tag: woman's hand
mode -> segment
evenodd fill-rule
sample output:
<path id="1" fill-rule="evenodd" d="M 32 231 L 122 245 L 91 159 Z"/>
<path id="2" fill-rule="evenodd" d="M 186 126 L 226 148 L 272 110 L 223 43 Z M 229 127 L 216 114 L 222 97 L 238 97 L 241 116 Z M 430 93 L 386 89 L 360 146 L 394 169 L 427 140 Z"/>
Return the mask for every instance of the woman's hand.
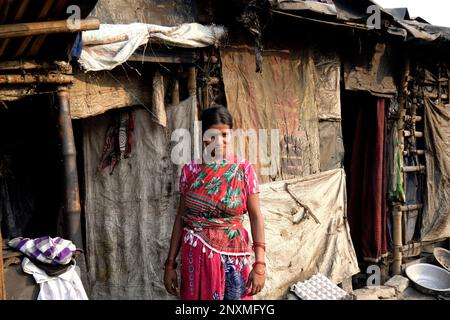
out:
<path id="1" fill-rule="evenodd" d="M 252 269 L 252 270 L 249 276 L 247 284 L 247 290 L 251 285 L 251 292 L 247 295 L 252 296 L 259 293 L 264 287 L 265 281 L 265 272 L 263 267 L 259 267 L 259 264 Z"/>
<path id="2" fill-rule="evenodd" d="M 166 268 L 164 274 L 164 284 L 167 291 L 169 293 L 175 296 L 178 296 L 178 282 L 176 269 L 170 268 Z"/>

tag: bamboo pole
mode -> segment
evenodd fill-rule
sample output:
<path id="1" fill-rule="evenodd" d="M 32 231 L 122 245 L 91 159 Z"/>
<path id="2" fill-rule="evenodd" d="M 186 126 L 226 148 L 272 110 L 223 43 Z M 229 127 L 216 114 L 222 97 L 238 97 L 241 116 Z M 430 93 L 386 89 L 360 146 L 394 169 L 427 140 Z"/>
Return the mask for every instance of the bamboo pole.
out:
<path id="1" fill-rule="evenodd" d="M 47 15 L 54 1 L 55 0 L 45 0 L 37 17 L 36 21 L 43 21 L 43 20 Z M 26 49 L 33 38 L 32 36 L 26 36 L 22 41 L 22 42 L 19 47 L 14 54 L 14 57 L 18 57 L 23 55 Z M 5 39 L 8 40 L 10 39 Z"/>
<path id="2" fill-rule="evenodd" d="M 69 84 L 73 82 L 73 76 L 59 73 L 50 73 L 46 75 L 32 74 L 17 75 L 19 74 L 5 75 L 0 75 L 0 84 L 33 84 L 42 83 L 65 84 Z"/>
<path id="3" fill-rule="evenodd" d="M 425 150 L 420 150 L 420 149 L 418 150 L 411 150 L 403 151 L 403 155 L 406 156 L 411 155 L 409 154 L 423 155 L 425 154 Z"/>
<path id="4" fill-rule="evenodd" d="M 417 131 L 414 130 L 414 134 L 413 136 L 412 132 L 408 130 L 404 130 L 404 136 L 406 137 L 415 138 L 419 138 L 423 137 L 423 132 Z M 415 140 L 416 139 L 411 139 L 414 147 L 416 145 Z"/>
<path id="5" fill-rule="evenodd" d="M 408 56 L 404 66 L 404 72 L 401 85 L 401 91 L 399 107 L 399 112 L 398 131 L 397 135 L 399 143 L 400 167 L 404 168 L 404 161 L 403 157 L 404 149 L 404 120 L 406 115 L 406 111 L 408 88 L 407 89 L 408 82 L 410 65 Z M 393 275 L 401 274 L 402 254 L 402 247 L 403 243 L 402 238 L 402 211 L 400 206 L 397 202 L 393 209 L 393 262 L 392 271 Z M 404 180 L 404 172 L 402 172 L 403 176 L 402 182 L 405 188 Z"/>
<path id="6" fill-rule="evenodd" d="M 174 85 L 172 93 L 172 105 L 178 105 L 180 103 L 179 86 L 179 82 L 177 78 L 176 80 L 175 78 Z"/>
<path id="7" fill-rule="evenodd" d="M 423 208 L 423 204 L 414 204 L 412 205 L 406 205 L 400 206 L 400 210 L 403 211 L 409 211 L 418 210 Z"/>
<path id="8" fill-rule="evenodd" d="M 47 62 L 37 62 L 34 60 L 12 60 L 8 61 L 0 61 L 0 70 L 11 70 L 32 69 L 55 69 L 57 65 Z"/>
<path id="9" fill-rule="evenodd" d="M 189 96 L 193 96 L 196 95 L 196 70 L 195 66 L 190 66 L 188 69 L 188 86 Z"/>
<path id="10" fill-rule="evenodd" d="M 422 171 L 426 171 L 424 170 L 426 169 L 424 165 L 420 165 L 416 166 L 406 166 L 402 167 L 402 172 L 406 173 Z"/>
<path id="11" fill-rule="evenodd" d="M 0 38 L 4 38 L 25 37 L 37 35 L 57 33 L 73 33 L 86 30 L 95 30 L 99 28 L 100 22 L 98 19 L 91 18 L 87 19 L 80 19 L 78 26 L 69 25 L 67 20 L 50 21 L 40 22 L 23 23 L 0 25 Z"/>
<path id="12" fill-rule="evenodd" d="M 393 256 L 393 267 L 392 271 L 395 276 L 401 273 L 402 255 L 402 249 L 403 245 L 402 238 L 402 211 L 398 206 L 393 213 L 393 251 L 394 249 Z"/>
<path id="13" fill-rule="evenodd" d="M 1 229 L 0 232 L 0 300 L 6 300 L 6 292 L 4 276 L 3 256 L 3 239 L 1 233 Z"/>
<path id="14" fill-rule="evenodd" d="M 75 143 L 69 106 L 67 87 L 59 87 L 57 95 L 58 107 L 58 121 L 59 137 L 61 142 L 64 172 L 65 195 L 64 200 L 64 236 L 69 239 L 75 244 L 77 248 L 83 248 L 82 243 L 81 225 L 80 221 L 81 211 L 78 180 Z"/>

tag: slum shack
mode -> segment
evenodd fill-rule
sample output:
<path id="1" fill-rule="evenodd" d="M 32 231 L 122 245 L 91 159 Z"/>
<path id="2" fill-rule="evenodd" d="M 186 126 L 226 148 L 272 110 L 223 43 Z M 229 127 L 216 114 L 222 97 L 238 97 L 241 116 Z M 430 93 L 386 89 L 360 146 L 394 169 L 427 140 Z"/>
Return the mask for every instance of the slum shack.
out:
<path id="1" fill-rule="evenodd" d="M 284 299 L 292 285 L 319 273 L 349 291 L 365 284 L 368 266 L 379 266 L 382 284 L 393 275 L 401 274 L 410 261 L 427 261 L 435 247 L 448 246 L 450 212 L 448 155 L 450 74 L 448 68 L 450 29 L 430 25 L 422 19 L 411 19 L 406 9 L 386 10 L 369 1 L 327 0 L 319 1 L 143 1 L 90 1 L 81 13 L 99 24 L 57 35 L 64 38 L 52 52 L 61 54 L 54 58 L 43 52 L 38 66 L 33 50 L 18 51 L 12 44 L 36 41 L 0 36 L 10 55 L 0 56 L 4 81 L 1 88 L 1 136 L 0 195 L 3 238 L 53 236 L 62 236 L 73 241 L 81 252 L 78 258 L 83 284 L 90 299 L 167 299 L 162 272 L 179 198 L 178 181 L 181 167 L 192 155 L 184 155 L 175 163 L 172 156 L 178 140 L 172 133 L 180 128 L 195 137 L 195 123 L 201 111 L 215 104 L 224 104 L 234 116 L 236 129 L 270 132 L 265 140 L 259 140 L 255 167 L 261 184 L 261 208 L 265 218 L 267 275 L 266 286 L 257 299 Z M 15 277 L 23 280 L 18 263 L 23 258 L 4 246 L 6 298 L 26 298 L 13 292 L 26 292 L 11 283 L 11 265 L 15 268 Z M 0 27 L 21 22 L 20 9 L 14 8 Z M 59 77 L 68 77 L 67 82 L 36 81 L 52 74 L 49 65 Z M 366 11 L 370 5 L 380 14 L 374 18 Z M 32 35 L 41 41 L 50 41 L 50 35 Z M 34 82 L 11 82 L 11 75 Z M 32 278 L 26 288 L 34 288 Z"/>

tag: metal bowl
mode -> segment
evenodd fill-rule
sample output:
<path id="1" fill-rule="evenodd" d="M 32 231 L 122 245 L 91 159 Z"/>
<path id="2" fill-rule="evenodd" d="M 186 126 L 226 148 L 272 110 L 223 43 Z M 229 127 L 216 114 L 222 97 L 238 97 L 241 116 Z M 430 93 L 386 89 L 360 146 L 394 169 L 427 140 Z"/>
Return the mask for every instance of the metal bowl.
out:
<path id="1" fill-rule="evenodd" d="M 450 251 L 443 248 L 436 248 L 433 250 L 433 254 L 438 263 L 444 268 L 448 271 L 450 271 Z"/>
<path id="2" fill-rule="evenodd" d="M 424 263 L 420 263 L 407 267 L 405 271 L 407 276 L 413 283 L 417 289 L 426 294 L 446 297 L 450 297 L 450 272 L 442 268 L 438 267 L 434 265 Z"/>

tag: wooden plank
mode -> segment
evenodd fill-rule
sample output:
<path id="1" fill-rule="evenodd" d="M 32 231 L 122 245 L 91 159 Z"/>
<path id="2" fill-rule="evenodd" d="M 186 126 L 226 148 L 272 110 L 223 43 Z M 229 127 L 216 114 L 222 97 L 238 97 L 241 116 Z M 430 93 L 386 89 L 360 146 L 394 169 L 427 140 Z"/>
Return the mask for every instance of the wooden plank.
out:
<path id="1" fill-rule="evenodd" d="M 87 19 L 80 19 L 80 25 L 76 28 L 67 26 L 67 20 L 52 21 L 14 24 L 0 25 L 0 38 L 5 38 L 24 37 L 44 34 L 61 33 L 73 33 L 86 30 L 95 30 L 99 28 L 100 23 L 98 19 L 91 18 Z"/>
<path id="2" fill-rule="evenodd" d="M 10 7 L 13 1 L 14 0 L 5 0 L 7 1 L 3 1 L 3 4 L 0 11 L 0 24 L 4 24 L 6 21 L 7 20 Z"/>
<path id="3" fill-rule="evenodd" d="M 46 35 L 42 35 L 35 38 L 28 51 L 28 56 L 33 56 L 37 54 L 41 48 L 47 36 Z M 47 17 L 48 13 L 54 2 L 54 0 L 47 0 L 44 4 L 39 15 L 39 19 L 43 19 L 43 18 Z M 60 12 L 59 11 L 57 15 L 53 15 L 53 17 L 59 17 Z"/>
<path id="4" fill-rule="evenodd" d="M 28 5 L 30 0 L 22 0 L 20 3 L 19 7 L 18 7 L 14 18 L 14 22 L 16 22 L 22 19 L 23 16 Z"/>
<path id="5" fill-rule="evenodd" d="M 414 137 L 419 137 L 417 138 L 423 137 L 423 132 L 417 131 L 414 132 Z M 412 132 L 408 130 L 404 130 L 404 136 L 406 137 L 410 137 L 412 134 Z"/>
<path id="6" fill-rule="evenodd" d="M 425 150 L 406 150 L 408 151 L 403 151 L 403 153 L 406 157 L 407 156 L 414 154 L 419 155 L 423 155 L 425 154 Z"/>
<path id="7" fill-rule="evenodd" d="M 6 300 L 6 293 L 4 277 L 3 257 L 3 246 L 0 246 L 0 300 Z M 0 232 L 0 239 L 3 243 L 1 232 L 1 229 Z"/>
<path id="8" fill-rule="evenodd" d="M 32 39 L 31 35 L 23 39 L 19 47 L 14 54 L 13 57 L 18 57 L 22 55 L 28 46 Z M 10 39 L 5 39 L 8 40 Z"/>
<path id="9" fill-rule="evenodd" d="M 144 54 L 139 53 L 135 53 L 127 60 L 130 61 L 146 62 L 163 63 L 193 63 L 197 60 L 197 56 L 194 54 L 190 55 L 184 54 L 186 55 L 179 55 L 175 53 L 170 55 L 171 54 L 156 53 L 152 54 L 148 53 Z"/>
<path id="10" fill-rule="evenodd" d="M 30 0 L 23 0 L 20 5 L 17 9 L 15 14 L 14 17 L 13 22 L 16 23 L 21 20 L 26 9 L 28 5 L 29 1 Z M 2 45 L 2 49 L 3 49 L 0 53 L 0 55 L 3 54 L 7 46 L 10 41 L 10 38 L 8 38 L 3 40 L 4 42 Z"/>
<path id="11" fill-rule="evenodd" d="M 23 16 L 30 0 L 23 0 L 17 8 L 16 12 L 14 15 L 13 23 L 14 22 L 18 22 Z M 0 56 L 2 56 L 6 49 L 10 41 L 10 39 L 3 39 L 0 45 Z M 5 10 L 5 15 L 4 20 L 6 20 L 6 17 L 7 13 Z"/>
<path id="12" fill-rule="evenodd" d="M 0 61 L 0 71 L 8 70 L 35 69 L 55 69 L 57 68 L 55 64 L 50 63 L 46 62 L 39 62 L 39 63 L 33 60 L 24 60 L 26 61 L 21 60 L 19 61 L 15 60 L 13 61 Z"/>
<path id="13" fill-rule="evenodd" d="M 26 96 L 36 94 L 36 88 L 33 87 L 35 86 L 25 85 L 14 85 L 9 88 L 6 86 L 2 86 L 0 89 L 0 101 L 14 101 Z"/>
<path id="14" fill-rule="evenodd" d="M 423 171 L 421 172 L 425 171 L 425 167 L 424 165 L 421 165 L 417 166 L 406 166 L 402 167 L 402 172 L 416 172 Z"/>
<path id="15" fill-rule="evenodd" d="M 6 49 L 9 42 L 9 39 L 0 39 L 0 58 L 3 55 Z"/>
<path id="16" fill-rule="evenodd" d="M 412 205 L 404 205 L 400 207 L 401 211 L 406 212 L 404 211 L 409 211 L 418 210 L 423 208 L 423 204 L 416 204 Z"/>

